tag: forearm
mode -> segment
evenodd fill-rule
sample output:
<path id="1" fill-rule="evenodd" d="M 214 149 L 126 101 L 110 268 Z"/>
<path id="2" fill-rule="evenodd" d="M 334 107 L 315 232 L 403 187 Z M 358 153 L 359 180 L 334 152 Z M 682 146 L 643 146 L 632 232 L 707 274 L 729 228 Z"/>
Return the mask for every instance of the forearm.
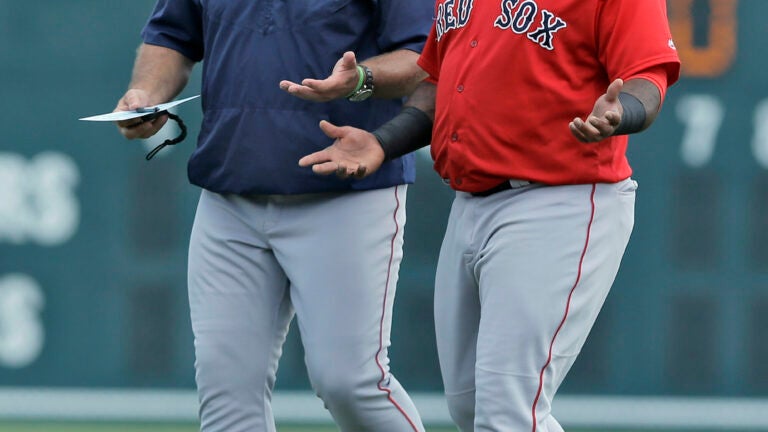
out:
<path id="1" fill-rule="evenodd" d="M 429 145 L 431 140 L 432 126 L 434 121 L 436 86 L 424 80 L 415 90 L 406 103 L 404 109 L 401 113 L 372 133 L 376 138 L 384 151 L 386 160 L 391 160 Z"/>
<path id="2" fill-rule="evenodd" d="M 429 117 L 434 122 L 435 112 L 436 90 L 436 85 L 430 82 L 422 80 L 408 98 L 404 105 L 414 107 L 422 111 L 429 116 Z"/>
<path id="3" fill-rule="evenodd" d="M 166 102 L 177 96 L 186 85 L 194 65 L 194 62 L 176 51 L 168 48 L 154 45 L 142 44 L 138 50 L 129 89 L 136 89 L 145 91 L 150 97 L 150 104 L 156 104 Z"/>
<path id="4" fill-rule="evenodd" d="M 659 90 L 655 84 L 648 80 L 640 78 L 632 79 L 625 82 L 622 91 L 623 92 L 635 97 L 642 105 L 645 112 L 645 120 L 641 129 L 644 130 L 652 124 L 656 118 L 660 110 L 661 104 L 661 95 Z"/>
<path id="5" fill-rule="evenodd" d="M 398 98 L 410 95 L 424 79 L 427 75 L 416 63 L 420 54 L 410 50 L 402 49 L 379 55 L 359 62 L 371 69 L 373 73 L 375 85 L 375 90 L 373 96 L 379 98 Z"/>

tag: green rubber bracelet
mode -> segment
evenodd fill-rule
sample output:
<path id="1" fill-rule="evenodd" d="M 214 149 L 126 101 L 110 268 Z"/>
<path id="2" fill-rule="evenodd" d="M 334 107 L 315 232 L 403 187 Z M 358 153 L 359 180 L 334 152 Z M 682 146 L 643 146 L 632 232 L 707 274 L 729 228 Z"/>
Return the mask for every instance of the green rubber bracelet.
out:
<path id="1" fill-rule="evenodd" d="M 366 73 L 362 66 L 358 65 L 356 67 L 358 74 L 359 78 L 357 86 L 347 95 L 345 97 L 349 97 L 355 93 L 363 87 L 365 80 Z"/>

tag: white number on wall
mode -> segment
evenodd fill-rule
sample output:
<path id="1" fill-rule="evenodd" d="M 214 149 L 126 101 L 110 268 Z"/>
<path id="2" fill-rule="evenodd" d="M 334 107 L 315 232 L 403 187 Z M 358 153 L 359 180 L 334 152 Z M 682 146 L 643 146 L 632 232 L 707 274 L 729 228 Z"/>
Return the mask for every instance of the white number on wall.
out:
<path id="1" fill-rule="evenodd" d="M 686 95 L 680 99 L 676 107 L 676 113 L 678 118 L 685 126 L 682 143 L 681 152 L 682 161 L 687 165 L 695 168 L 704 166 L 710 161 L 714 152 L 718 133 L 721 127 L 725 112 L 722 102 L 710 95 Z"/>
<path id="2" fill-rule="evenodd" d="M 80 219 L 80 207 L 75 193 L 75 189 L 80 179 L 79 171 L 74 161 L 67 155 L 57 152 L 42 152 L 30 160 L 14 153 L 0 153 L 0 242 L 19 244 L 34 242 L 44 246 L 52 246 L 64 243 L 72 237 L 77 230 Z"/>
<path id="3" fill-rule="evenodd" d="M 4 276 L 0 276 L 0 366 L 10 368 L 21 368 L 29 365 L 38 358 L 43 348 L 45 336 L 41 315 L 41 311 L 44 305 L 44 294 L 35 280 L 25 274 L 11 274 Z"/>
<path id="4" fill-rule="evenodd" d="M 754 156 L 758 164 L 764 169 L 768 169 L 768 100 L 764 100 L 757 105 L 754 115 L 754 128 L 755 132 L 752 142 L 752 148 Z"/>

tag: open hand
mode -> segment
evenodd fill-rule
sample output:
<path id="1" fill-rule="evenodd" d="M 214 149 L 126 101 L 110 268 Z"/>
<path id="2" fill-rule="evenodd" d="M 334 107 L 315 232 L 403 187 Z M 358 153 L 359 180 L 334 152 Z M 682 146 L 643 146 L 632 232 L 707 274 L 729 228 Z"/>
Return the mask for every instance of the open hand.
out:
<path id="1" fill-rule="evenodd" d="M 287 80 L 281 81 L 279 85 L 281 89 L 297 97 L 304 99 L 318 102 L 322 102 L 345 97 L 355 89 L 359 81 L 359 74 L 357 68 L 357 61 L 353 52 L 348 51 L 338 60 L 330 76 L 322 80 L 307 78 L 302 80 L 301 85 Z"/>
<path id="2" fill-rule="evenodd" d="M 335 142 L 325 149 L 303 157 L 298 164 L 303 167 L 311 166 L 314 172 L 321 175 L 335 174 L 341 178 L 353 177 L 362 178 L 376 171 L 381 165 L 385 158 L 384 152 L 374 135 L 363 130 L 347 126 L 340 127 L 323 120 L 320 124 L 320 128 L 328 137 L 335 138 Z"/>
<path id="3" fill-rule="evenodd" d="M 606 93 L 599 97 L 596 101 L 592 111 L 584 122 L 581 118 L 576 118 L 568 124 L 571 132 L 579 141 L 587 143 L 600 141 L 608 137 L 612 136 L 619 125 L 623 113 L 623 109 L 618 99 L 619 94 L 623 87 L 623 80 L 617 79 L 608 86 Z"/>

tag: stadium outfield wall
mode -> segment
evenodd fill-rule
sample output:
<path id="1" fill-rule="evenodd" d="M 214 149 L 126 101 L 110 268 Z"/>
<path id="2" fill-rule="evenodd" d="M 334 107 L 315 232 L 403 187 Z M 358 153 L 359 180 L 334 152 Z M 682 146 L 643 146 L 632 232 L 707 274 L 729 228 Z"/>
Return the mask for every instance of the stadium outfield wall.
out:
<path id="1" fill-rule="evenodd" d="M 725 431 L 747 431 L 768 430 L 768 399 L 722 398 L 598 396 L 586 395 L 579 396 L 565 395 L 556 400 L 552 412 L 564 426 L 586 428 L 641 428 L 650 430 L 678 428 Z M 181 390 L 125 390 L 0 388 L 0 420 L 67 421 L 173 422 L 184 423 L 197 421 L 197 397 L 195 391 Z M 276 422 L 290 424 L 332 424 L 332 419 L 318 398 L 310 392 L 277 392 L 273 399 Z M 451 424 L 444 398 L 437 394 L 417 393 L 412 396 L 426 424 L 435 426 Z"/>

